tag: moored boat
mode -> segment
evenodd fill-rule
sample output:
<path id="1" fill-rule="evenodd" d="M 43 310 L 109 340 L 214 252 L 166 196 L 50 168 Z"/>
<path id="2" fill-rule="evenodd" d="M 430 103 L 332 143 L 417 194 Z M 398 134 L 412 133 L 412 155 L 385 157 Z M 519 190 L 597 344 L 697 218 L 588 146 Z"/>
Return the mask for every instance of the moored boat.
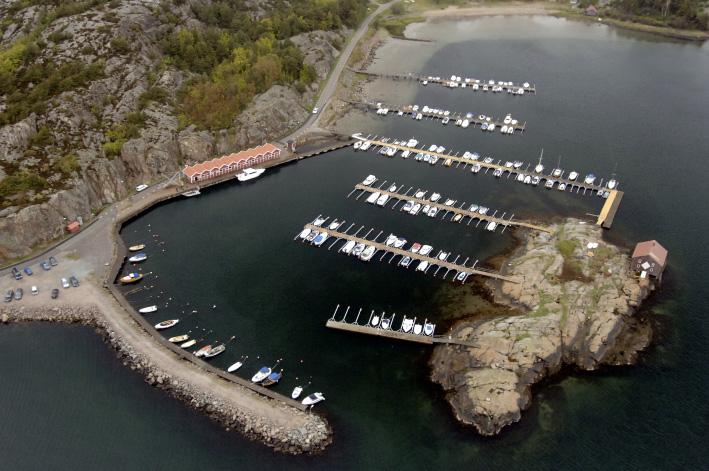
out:
<path id="1" fill-rule="evenodd" d="M 181 344 L 180 347 L 185 349 L 194 346 L 197 342 L 197 340 L 193 339 L 191 339 Z"/>
<path id="2" fill-rule="evenodd" d="M 415 324 L 413 329 L 413 333 L 416 335 L 420 335 L 422 332 L 423 326 L 420 324 Z"/>
<path id="3" fill-rule="evenodd" d="M 293 390 L 291 394 L 292 399 L 298 399 L 298 398 L 301 394 L 303 390 L 303 387 L 301 386 L 296 386 Z"/>
<path id="4" fill-rule="evenodd" d="M 142 308 L 141 308 L 137 311 L 140 313 L 151 313 L 157 311 L 157 309 L 158 309 L 156 305 L 151 305 L 153 306 L 149 306 Z"/>
<path id="5" fill-rule="evenodd" d="M 265 172 L 265 169 L 259 169 L 247 168 L 237 175 L 237 179 L 241 182 L 249 181 L 258 177 Z"/>
<path id="6" fill-rule="evenodd" d="M 184 342 L 188 340 L 189 336 L 188 334 L 183 334 L 182 335 L 170 337 L 168 341 L 172 343 L 179 343 Z"/>
<path id="7" fill-rule="evenodd" d="M 227 372 L 231 373 L 232 372 L 236 371 L 242 367 L 243 366 L 243 362 L 242 361 L 238 361 L 234 363 L 227 368 Z"/>
<path id="8" fill-rule="evenodd" d="M 141 252 L 131 257 L 127 260 L 132 263 L 136 263 L 141 262 L 147 260 L 147 255 L 143 252 Z"/>
<path id="9" fill-rule="evenodd" d="M 342 252 L 348 255 L 349 255 L 355 246 L 356 242 L 351 240 L 346 243 L 343 246 L 340 250 Z"/>
<path id="10" fill-rule="evenodd" d="M 126 275 L 120 278 L 120 282 L 123 284 L 127 284 L 134 283 L 139 281 L 143 278 L 143 274 L 141 274 L 133 272 Z"/>
<path id="11" fill-rule="evenodd" d="M 198 357 L 203 357 L 206 353 L 212 349 L 212 345 L 210 344 L 204 346 L 193 352 L 194 355 Z"/>
<path id="12" fill-rule="evenodd" d="M 166 320 L 159 323 L 154 326 L 157 330 L 161 330 L 166 329 L 172 327 L 178 323 L 180 319 L 169 319 L 171 320 Z"/>
<path id="13" fill-rule="evenodd" d="M 306 228 L 299 234 L 299 238 L 304 240 L 304 238 L 305 240 L 310 233 L 311 233 L 311 229 Z"/>
<path id="14" fill-rule="evenodd" d="M 182 196 L 189 197 L 199 196 L 201 193 L 199 189 L 193 189 L 195 190 L 190 190 L 182 193 Z"/>
<path id="15" fill-rule="evenodd" d="M 132 252 L 143 250 L 145 248 L 145 244 L 140 244 L 136 245 L 130 246 L 128 250 Z"/>
<path id="16" fill-rule="evenodd" d="M 376 181 L 376 177 L 373 175 L 369 175 L 363 180 L 362 184 L 368 186 L 375 182 Z"/>
<path id="17" fill-rule="evenodd" d="M 401 330 L 406 333 L 410 332 L 413 327 L 414 321 L 415 320 L 404 317 L 404 320 L 402 321 Z"/>
<path id="18" fill-rule="evenodd" d="M 423 331 L 425 335 L 430 336 L 432 336 L 435 329 L 435 325 L 427 322 L 424 325 Z"/>
<path id="19" fill-rule="evenodd" d="M 270 375 L 272 371 L 270 367 L 265 366 L 261 368 L 260 368 L 257 373 L 253 375 L 251 381 L 255 383 L 259 383 L 265 379 Z"/>
<path id="20" fill-rule="evenodd" d="M 308 406 L 310 406 L 316 404 L 325 400 L 325 398 L 322 393 L 318 392 L 317 392 L 307 396 L 307 397 L 303 399 L 302 404 Z"/>

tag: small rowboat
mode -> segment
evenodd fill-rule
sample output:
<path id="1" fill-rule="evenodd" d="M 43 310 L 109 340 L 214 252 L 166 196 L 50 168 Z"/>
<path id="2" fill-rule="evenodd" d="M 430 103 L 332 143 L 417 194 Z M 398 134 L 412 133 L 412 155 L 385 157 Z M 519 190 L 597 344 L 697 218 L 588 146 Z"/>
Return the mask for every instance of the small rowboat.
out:
<path id="1" fill-rule="evenodd" d="M 197 340 L 193 339 L 192 339 L 185 342 L 180 345 L 181 348 L 189 348 L 193 346 L 197 343 Z"/>
<path id="2" fill-rule="evenodd" d="M 139 281 L 143 278 L 143 274 L 135 273 L 129 273 L 129 274 L 120 278 L 120 282 L 123 284 L 127 284 L 134 283 Z"/>
<path id="3" fill-rule="evenodd" d="M 303 390 L 303 387 L 301 386 L 296 386 L 292 392 L 291 396 L 293 400 L 294 399 L 297 399 L 301 394 Z"/>
<path id="4" fill-rule="evenodd" d="M 143 252 L 141 252 L 133 256 L 128 259 L 130 263 L 136 263 L 141 262 L 147 260 L 147 255 Z"/>
<path id="5" fill-rule="evenodd" d="M 194 352 L 193 354 L 198 357 L 202 357 L 208 352 L 212 349 L 212 345 L 207 345 L 203 347 Z"/>
<path id="6" fill-rule="evenodd" d="M 153 306 L 149 306 L 142 308 L 141 308 L 137 311 L 140 313 L 151 313 L 157 311 L 157 309 L 158 309 L 156 305 L 151 305 Z"/>
<path id="7" fill-rule="evenodd" d="M 129 247 L 129 251 L 133 252 L 142 250 L 145 248 L 145 244 L 137 244 L 139 245 L 134 245 Z"/>
<path id="8" fill-rule="evenodd" d="M 226 346 L 223 344 L 221 344 L 211 349 L 204 354 L 204 358 L 211 358 L 216 356 L 222 353 L 226 350 Z"/>
<path id="9" fill-rule="evenodd" d="M 188 334 L 184 334 L 182 335 L 171 337 L 167 340 L 172 343 L 179 343 L 184 342 L 188 340 L 189 336 Z"/>
<path id="10" fill-rule="evenodd" d="M 227 372 L 231 373 L 232 372 L 236 371 L 243 366 L 243 363 L 240 361 L 233 364 L 227 368 Z"/>
<path id="11" fill-rule="evenodd" d="M 166 320 L 159 323 L 155 325 L 156 330 L 161 330 L 166 329 L 172 327 L 178 323 L 180 319 L 169 319 L 171 320 Z"/>

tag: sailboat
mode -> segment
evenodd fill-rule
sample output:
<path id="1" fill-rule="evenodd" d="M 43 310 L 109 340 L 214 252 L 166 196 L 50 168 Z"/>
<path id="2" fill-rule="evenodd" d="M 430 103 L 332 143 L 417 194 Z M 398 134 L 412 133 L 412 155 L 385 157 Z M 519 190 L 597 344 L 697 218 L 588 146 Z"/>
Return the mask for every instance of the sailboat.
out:
<path id="1" fill-rule="evenodd" d="M 542 173 L 543 169 L 544 171 L 544 167 L 542 164 L 543 152 L 543 148 L 542 148 L 539 160 L 539 162 L 535 167 L 535 169 L 534 169 L 536 173 Z"/>

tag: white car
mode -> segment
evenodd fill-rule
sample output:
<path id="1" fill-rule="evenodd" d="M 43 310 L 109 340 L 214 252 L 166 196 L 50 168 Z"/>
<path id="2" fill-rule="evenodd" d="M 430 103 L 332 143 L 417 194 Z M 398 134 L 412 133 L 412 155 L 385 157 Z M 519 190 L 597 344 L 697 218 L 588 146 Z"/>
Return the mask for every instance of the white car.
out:
<path id="1" fill-rule="evenodd" d="M 67 279 L 66 278 L 62 278 L 61 281 L 62 287 L 66 289 L 70 287 L 70 285 Z"/>
<path id="2" fill-rule="evenodd" d="M 37 295 L 39 291 L 38 290 L 37 286 L 32 286 L 31 289 L 31 294 L 33 295 Z"/>
<path id="3" fill-rule="evenodd" d="M 143 184 L 136 186 L 136 191 L 139 192 L 140 192 L 148 188 L 148 185 L 144 184 Z"/>
<path id="4" fill-rule="evenodd" d="M 313 114 L 317 114 L 319 112 L 319 108 L 318 107 L 314 107 L 312 112 Z"/>

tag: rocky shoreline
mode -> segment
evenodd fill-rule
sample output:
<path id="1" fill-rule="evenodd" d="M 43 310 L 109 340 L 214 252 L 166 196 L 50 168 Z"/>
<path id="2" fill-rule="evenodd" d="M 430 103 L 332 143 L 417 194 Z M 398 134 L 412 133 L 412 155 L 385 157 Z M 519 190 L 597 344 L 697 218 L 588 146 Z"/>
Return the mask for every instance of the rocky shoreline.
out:
<path id="1" fill-rule="evenodd" d="M 106 343 L 112 347 L 125 366 L 143 375 L 146 382 L 155 387 L 162 389 L 191 407 L 205 414 L 229 431 L 237 431 L 247 438 L 261 442 L 279 452 L 296 455 L 305 453 L 315 454 L 324 450 L 332 442 L 332 432 L 325 420 L 316 414 L 301 412 L 287 405 L 271 400 L 269 406 L 282 409 L 287 413 L 300 416 L 305 419 L 305 426 L 293 429 L 276 427 L 263 417 L 240 410 L 201 388 L 172 376 L 159 367 L 136 348 L 127 342 L 114 332 L 102 314 L 100 309 L 94 306 L 86 307 L 66 306 L 46 308 L 3 306 L 0 310 L 0 323 L 50 322 L 85 325 L 94 328 Z"/>
<path id="2" fill-rule="evenodd" d="M 656 288 L 650 281 L 638 279 L 631 271 L 629 256 L 625 250 L 603 241 L 601 228 L 572 219 L 550 225 L 551 233 L 525 232 L 518 247 L 503 266 L 503 272 L 521 279 L 522 283 L 492 282 L 487 284 L 495 303 L 514 308 L 515 315 L 465 318 L 455 323 L 448 335 L 473 343 L 473 347 L 437 346 L 431 358 L 432 380 L 442 386 L 455 415 L 460 422 L 474 426 L 479 433 L 487 436 L 496 435 L 505 427 L 520 420 L 522 412 L 532 404 L 532 386 L 564 369 L 592 371 L 604 365 L 630 365 L 636 362 L 639 353 L 649 345 L 652 335 L 650 325 L 635 315 L 640 304 Z"/>

